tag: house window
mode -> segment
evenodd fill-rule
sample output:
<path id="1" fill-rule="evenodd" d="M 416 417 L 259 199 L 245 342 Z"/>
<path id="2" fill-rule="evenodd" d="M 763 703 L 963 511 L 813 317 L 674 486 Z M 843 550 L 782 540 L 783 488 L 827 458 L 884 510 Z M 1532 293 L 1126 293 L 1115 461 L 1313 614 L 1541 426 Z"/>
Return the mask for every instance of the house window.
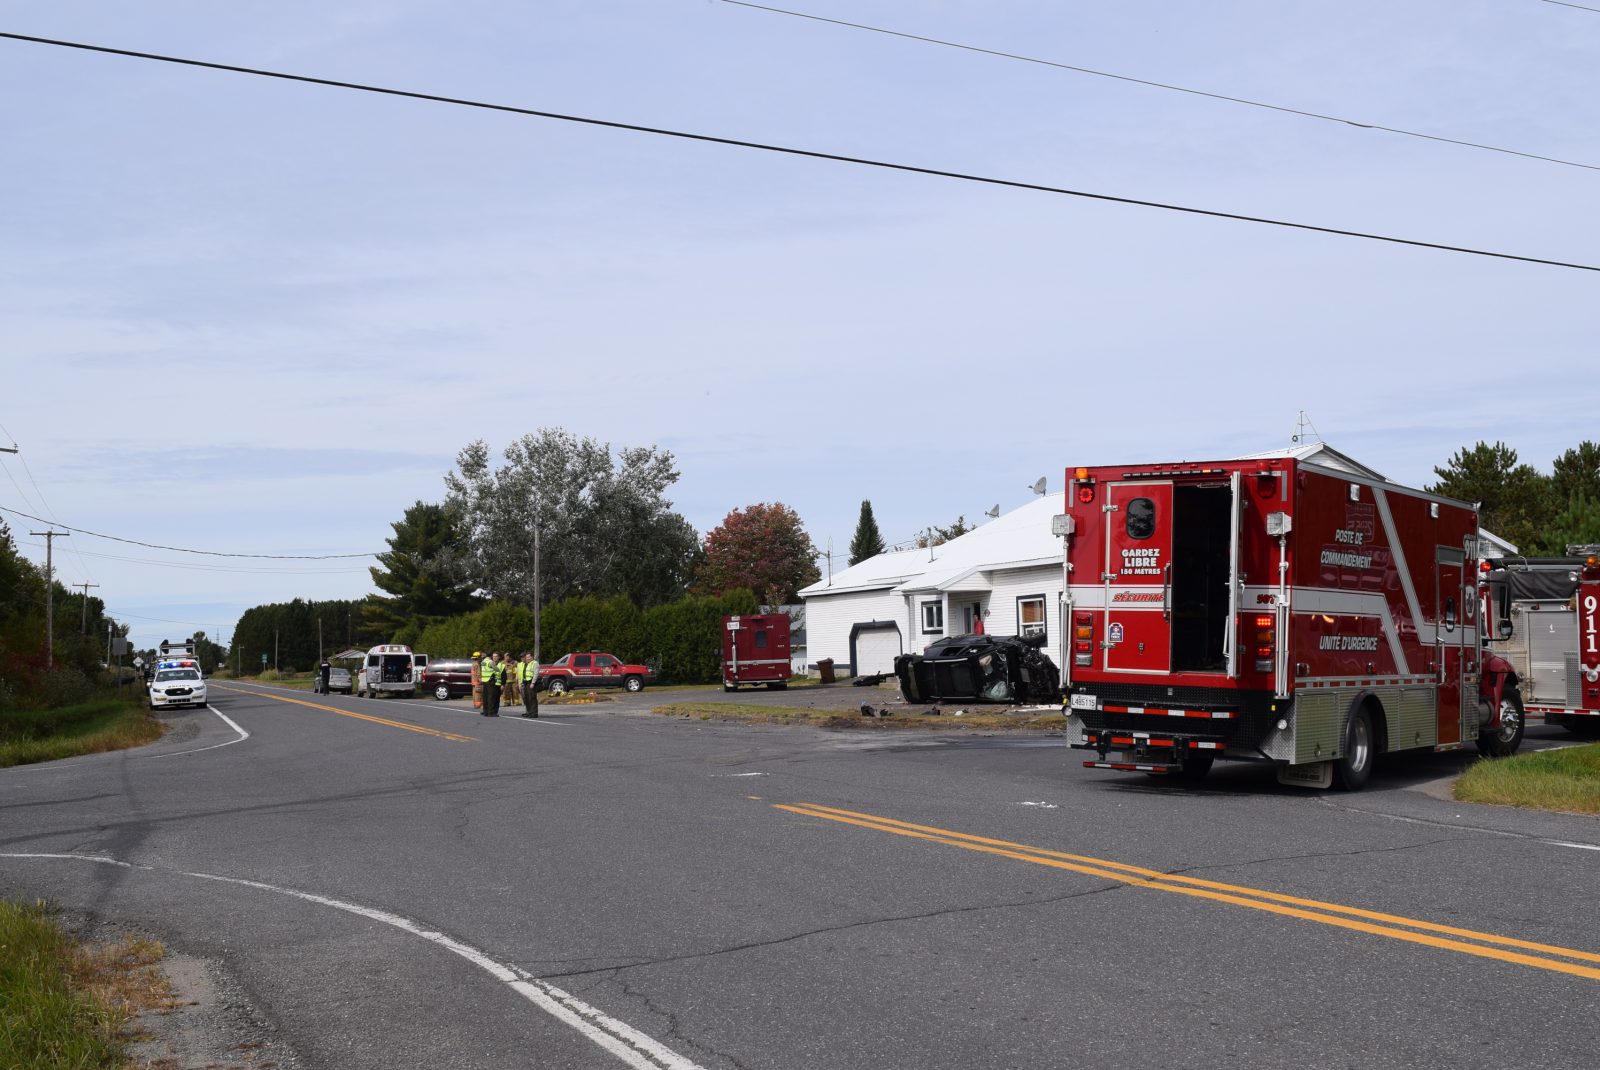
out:
<path id="1" fill-rule="evenodd" d="M 942 633 L 944 627 L 943 604 L 939 601 L 928 601 L 922 603 L 922 630 L 924 634 L 935 633 Z"/>
<path id="2" fill-rule="evenodd" d="M 1017 601 L 1018 611 L 1018 634 L 1022 636 L 1040 635 L 1046 633 L 1045 599 L 1043 595 L 1019 597 Z"/>

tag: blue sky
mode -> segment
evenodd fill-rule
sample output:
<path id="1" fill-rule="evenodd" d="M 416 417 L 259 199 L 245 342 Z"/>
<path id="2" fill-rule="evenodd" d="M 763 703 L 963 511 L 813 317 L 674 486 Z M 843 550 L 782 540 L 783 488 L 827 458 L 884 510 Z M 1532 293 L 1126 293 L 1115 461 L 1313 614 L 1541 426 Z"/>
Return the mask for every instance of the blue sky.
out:
<path id="1" fill-rule="evenodd" d="M 377 551 L 409 502 L 439 499 L 457 450 L 477 437 L 495 448 L 547 424 L 620 445 L 661 444 L 679 458 L 675 504 L 703 533 L 734 507 L 780 499 L 798 510 L 819 547 L 847 548 L 861 499 L 870 497 L 888 538 L 1027 501 L 1029 483 L 1079 463 L 1212 457 L 1285 445 L 1302 408 L 1329 442 L 1402 482 L 1422 482 L 1461 445 L 1503 439 L 1539 468 L 1594 431 L 1600 275 L 1357 241 L 0 40 L 0 190 L 8 207 L 0 280 L 0 420 L 27 460 L 0 454 L 0 503 L 85 528 L 166 545 L 248 553 L 309 554 Z M 87 3 L 0 3 L 0 30 L 314 75 L 1561 260 L 1600 262 L 1599 172 L 1336 124 L 701 0 Z M 1600 165 L 1600 96 L 1593 91 L 1600 15 L 1537 0 L 1086 4 L 794 0 L 793 9 L 1374 123 Z M 75 536 L 58 545 L 63 580 L 92 583 L 144 642 L 200 627 L 225 638 L 242 609 L 267 600 L 358 596 L 371 589 L 361 562 L 268 566 L 188 557 Z"/>

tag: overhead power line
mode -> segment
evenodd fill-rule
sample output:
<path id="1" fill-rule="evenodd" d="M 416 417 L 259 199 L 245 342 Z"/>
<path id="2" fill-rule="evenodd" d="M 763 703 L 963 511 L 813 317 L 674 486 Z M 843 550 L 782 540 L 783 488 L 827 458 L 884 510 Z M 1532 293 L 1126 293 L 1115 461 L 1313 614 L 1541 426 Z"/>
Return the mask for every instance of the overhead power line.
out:
<path id="1" fill-rule="evenodd" d="M 326 560 L 376 557 L 378 552 L 363 553 L 310 555 L 231 553 L 170 546 L 110 535 L 55 522 L 68 531 L 116 542 L 149 548 L 215 557 L 280 560 Z M 54 523 L 9 507 L 0 506 L 1 511 L 43 523 Z"/>
<path id="2" fill-rule="evenodd" d="M 1544 0 L 1544 2 L 1592 13 L 1600 14 L 1600 8 L 1592 7 L 1580 4 L 1568 2 L 1568 0 Z"/>
<path id="3" fill-rule="evenodd" d="M 721 0 L 724 4 L 919 42 L 1135 84 L 1349 126 L 1411 137 L 1473 149 L 1499 153 L 1567 166 L 1600 171 L 1600 166 L 1536 153 L 1362 121 L 1281 105 L 1045 59 L 976 46 L 948 40 L 741 0 Z"/>
<path id="4" fill-rule="evenodd" d="M 0 38 L 112 55 L 459 106 L 814 159 L 1133 206 L 1428 249 L 1599 273 L 1600 266 L 1542 258 L 1222 211 L 914 165 L 623 122 L 364 84 L 5 32 L 0 32 Z"/>

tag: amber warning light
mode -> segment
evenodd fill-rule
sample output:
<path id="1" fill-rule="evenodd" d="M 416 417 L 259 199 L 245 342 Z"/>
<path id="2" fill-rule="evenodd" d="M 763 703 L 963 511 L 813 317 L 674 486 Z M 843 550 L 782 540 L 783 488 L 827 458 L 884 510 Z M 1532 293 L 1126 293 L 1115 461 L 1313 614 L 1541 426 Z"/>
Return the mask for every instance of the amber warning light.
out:
<path id="1" fill-rule="evenodd" d="M 1095 480 L 1090 476 L 1087 467 L 1080 467 L 1075 469 L 1074 482 L 1077 487 L 1076 498 L 1079 503 L 1086 504 L 1092 503 L 1095 496 L 1094 486 Z"/>

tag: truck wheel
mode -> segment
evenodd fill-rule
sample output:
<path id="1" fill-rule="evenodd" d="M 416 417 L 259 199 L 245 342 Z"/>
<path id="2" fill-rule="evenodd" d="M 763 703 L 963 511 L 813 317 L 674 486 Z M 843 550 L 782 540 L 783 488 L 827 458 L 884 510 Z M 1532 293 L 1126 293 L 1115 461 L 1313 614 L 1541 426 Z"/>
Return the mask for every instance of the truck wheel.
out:
<path id="1" fill-rule="evenodd" d="M 451 697 L 449 688 L 446 683 L 439 683 L 433 691 L 434 698 L 438 701 L 446 701 Z"/>
<path id="2" fill-rule="evenodd" d="M 556 696 L 566 693 L 567 687 L 565 680 L 560 678 L 552 678 L 549 682 L 547 689 L 551 695 Z"/>
<path id="3" fill-rule="evenodd" d="M 624 679 L 624 687 L 628 692 L 637 693 L 643 690 L 643 683 L 640 677 L 630 675 Z"/>
<path id="4" fill-rule="evenodd" d="M 1509 687 L 1502 692 L 1500 704 L 1500 724 L 1498 730 L 1485 730 L 1480 732 L 1477 742 L 1478 750 L 1483 756 L 1497 758 L 1508 757 L 1518 749 L 1523 738 L 1525 727 L 1525 715 L 1521 696 L 1517 688 Z"/>
<path id="5" fill-rule="evenodd" d="M 1343 754 L 1334 764 L 1334 780 L 1342 790 L 1351 791 L 1359 790 L 1370 777 L 1375 755 L 1374 736 L 1370 713 L 1364 706 L 1353 713 L 1347 726 Z"/>

